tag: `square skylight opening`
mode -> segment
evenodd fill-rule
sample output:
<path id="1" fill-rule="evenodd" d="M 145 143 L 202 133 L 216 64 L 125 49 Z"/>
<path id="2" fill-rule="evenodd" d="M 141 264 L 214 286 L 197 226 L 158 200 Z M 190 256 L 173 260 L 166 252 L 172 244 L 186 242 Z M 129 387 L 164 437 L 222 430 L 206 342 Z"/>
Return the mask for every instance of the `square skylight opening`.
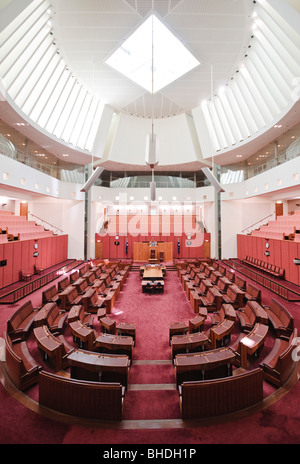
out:
<path id="1" fill-rule="evenodd" d="M 155 15 L 151 15 L 108 59 L 105 63 L 116 70 L 151 93 L 155 93 L 197 67 L 200 63 L 187 49 L 182 43 Z M 153 74 L 152 71 L 152 59 L 153 61 Z"/>

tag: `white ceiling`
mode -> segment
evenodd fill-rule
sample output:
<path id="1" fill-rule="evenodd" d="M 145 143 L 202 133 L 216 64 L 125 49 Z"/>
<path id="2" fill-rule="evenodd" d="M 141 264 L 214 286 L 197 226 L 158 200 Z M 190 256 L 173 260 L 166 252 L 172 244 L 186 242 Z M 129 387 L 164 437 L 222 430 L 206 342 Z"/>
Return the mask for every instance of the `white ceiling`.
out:
<path id="1" fill-rule="evenodd" d="M 52 0 L 52 20 L 54 39 L 65 61 L 78 80 L 97 95 L 103 103 L 113 107 L 116 111 L 148 118 L 152 116 L 152 95 L 107 66 L 105 60 L 144 20 L 153 10 L 158 16 L 195 56 L 201 62 L 201 66 L 159 92 L 154 99 L 155 118 L 164 118 L 190 111 L 200 105 L 202 101 L 213 95 L 232 78 L 241 63 L 251 42 L 253 19 L 253 0 Z M 69 161 L 80 164 L 89 164 L 90 156 L 62 144 L 54 138 L 50 138 L 36 127 L 23 126 L 19 131 L 62 160 L 66 149 L 70 156 Z M 276 135 L 269 131 L 265 136 L 243 146 L 244 153 L 239 149 L 245 159 L 273 140 Z M 12 126 L 16 120 L 22 120 L 5 100 L 0 98 L 0 108 L 1 118 Z M 300 108 L 298 103 L 282 122 L 282 133 L 294 125 L 299 121 Z M 236 154 L 234 149 L 220 158 L 221 165 L 236 163 Z M 287 0 L 291 4 L 300 0 Z"/>
<path id="2" fill-rule="evenodd" d="M 111 106 L 117 111 L 149 118 L 152 114 L 152 96 L 140 87 L 110 68 L 105 61 L 112 53 L 145 19 L 153 10 L 165 24 L 201 62 L 201 66 L 170 85 L 157 94 L 154 99 L 155 117 L 162 118 L 189 111 L 199 105 L 203 99 L 209 98 L 213 89 L 217 89 L 228 81 L 238 68 L 250 41 L 251 33 L 253 4 L 251 0 L 85 0 L 53 0 L 53 24 L 54 38 L 66 62 L 80 81 L 90 89 L 106 104 Z"/>

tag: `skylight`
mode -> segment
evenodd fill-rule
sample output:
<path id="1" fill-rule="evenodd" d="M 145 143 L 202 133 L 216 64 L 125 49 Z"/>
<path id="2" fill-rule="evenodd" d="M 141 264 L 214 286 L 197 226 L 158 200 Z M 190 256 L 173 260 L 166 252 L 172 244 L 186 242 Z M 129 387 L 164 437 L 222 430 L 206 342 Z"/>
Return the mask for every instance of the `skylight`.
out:
<path id="1" fill-rule="evenodd" d="M 199 65 L 200 63 L 166 27 L 155 15 L 152 15 L 116 50 L 106 62 L 110 66 L 124 75 L 148 91 L 152 93 L 152 19 L 153 21 L 153 93 L 155 93 L 176 80 Z"/>

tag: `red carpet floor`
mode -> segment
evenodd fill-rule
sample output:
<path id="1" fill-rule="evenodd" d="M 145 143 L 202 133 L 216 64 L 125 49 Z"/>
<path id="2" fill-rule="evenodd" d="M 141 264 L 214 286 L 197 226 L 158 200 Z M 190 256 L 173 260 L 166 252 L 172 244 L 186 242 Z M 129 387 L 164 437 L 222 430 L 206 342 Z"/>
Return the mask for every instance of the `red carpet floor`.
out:
<path id="1" fill-rule="evenodd" d="M 0 382 L 0 443 L 15 444 L 111 444 L 188 444 L 295 444 L 300 442 L 299 422 L 300 418 L 300 390 L 299 383 L 285 396 L 267 409 L 233 420 L 218 419 L 203 423 L 183 424 L 180 419 L 179 401 L 178 394 L 174 386 L 175 378 L 170 356 L 169 335 L 169 322 L 186 321 L 193 316 L 192 310 L 175 272 L 168 272 L 164 295 L 146 295 L 141 292 L 138 272 L 131 272 L 117 302 L 112 315 L 118 322 L 131 322 L 136 324 L 136 344 L 125 401 L 124 422 L 118 425 L 110 425 L 90 422 L 83 424 L 75 419 L 70 423 L 63 417 L 52 420 L 25 407 L 5 390 Z M 20 304 L 10 306 L 0 306 L 0 337 L 5 329 L 7 320 Z M 289 308 L 294 315 L 296 324 L 300 329 L 299 316 L 300 304 L 292 304 Z M 41 291 L 29 296 L 35 306 L 41 306 Z M 95 329 L 100 330 L 98 323 L 95 317 Z M 270 296 L 267 291 L 264 297 L 269 300 Z M 37 396 L 33 389 L 30 396 Z"/>

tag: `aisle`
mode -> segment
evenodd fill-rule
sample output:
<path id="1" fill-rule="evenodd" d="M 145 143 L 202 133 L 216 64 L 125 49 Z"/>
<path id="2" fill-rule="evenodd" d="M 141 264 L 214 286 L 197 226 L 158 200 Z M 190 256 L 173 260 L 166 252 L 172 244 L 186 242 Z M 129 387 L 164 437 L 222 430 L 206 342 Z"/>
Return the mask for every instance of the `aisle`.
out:
<path id="1" fill-rule="evenodd" d="M 130 372 L 128 389 L 125 396 L 124 411 L 124 420 L 146 420 L 175 419 L 180 418 L 179 399 L 178 392 L 176 388 L 174 370 L 171 358 L 171 352 L 169 342 L 169 326 L 170 322 L 186 321 L 193 316 L 193 312 L 179 282 L 176 272 L 168 272 L 165 281 L 165 289 L 164 294 L 154 294 L 150 295 L 142 293 L 141 286 L 141 280 L 138 272 L 131 271 L 125 284 L 111 316 L 119 322 L 135 323 L 136 327 L 136 343 Z"/>

